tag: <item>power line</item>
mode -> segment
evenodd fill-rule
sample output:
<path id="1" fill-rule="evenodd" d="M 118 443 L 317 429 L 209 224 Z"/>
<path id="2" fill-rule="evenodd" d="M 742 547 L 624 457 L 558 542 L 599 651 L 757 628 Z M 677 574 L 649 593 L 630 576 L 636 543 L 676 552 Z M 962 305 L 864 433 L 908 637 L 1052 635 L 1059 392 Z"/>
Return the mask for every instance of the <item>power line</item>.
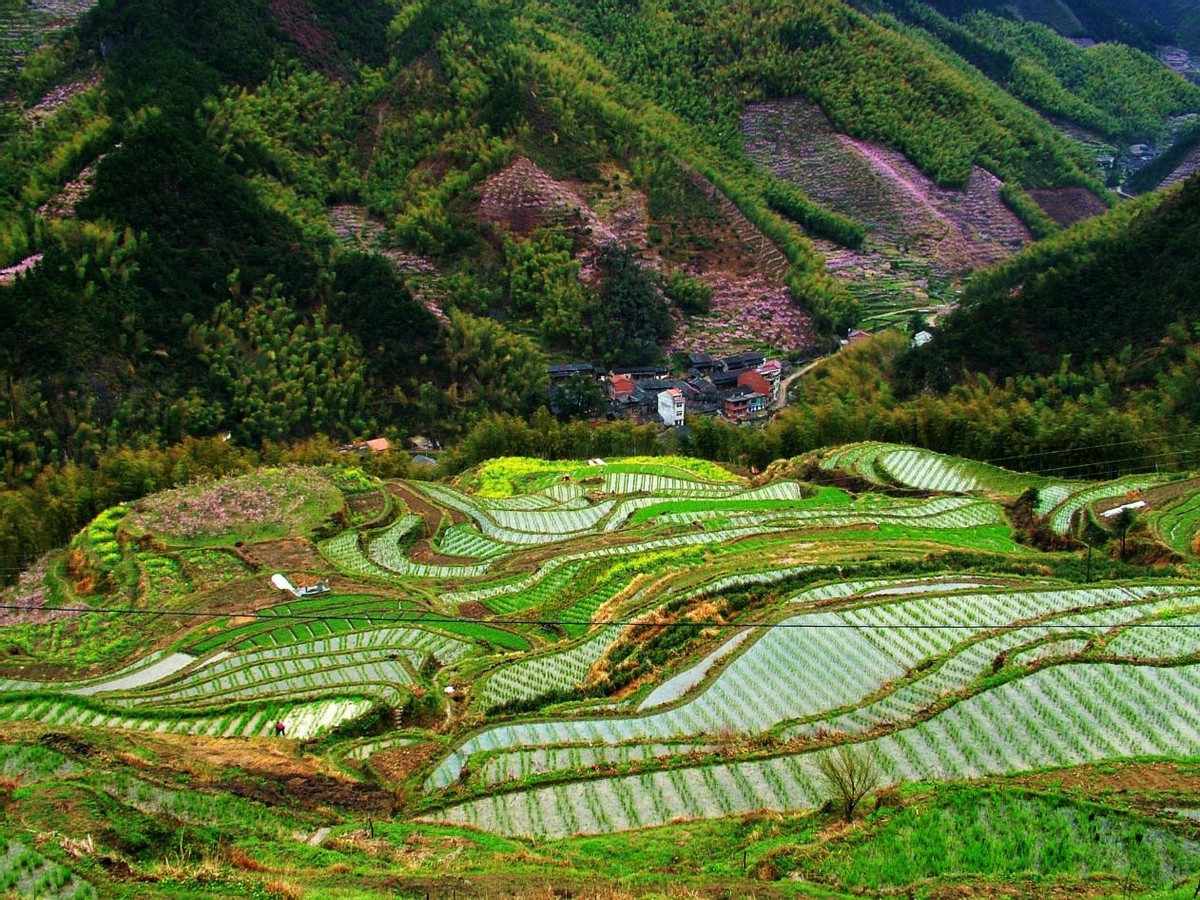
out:
<path id="1" fill-rule="evenodd" d="M 1116 623 L 1083 623 L 1036 621 L 1026 624 L 1012 623 L 879 623 L 767 621 L 723 622 L 712 620 L 692 620 L 660 622 L 635 619 L 574 620 L 551 618 L 484 620 L 458 616 L 422 615 L 409 616 L 386 613 L 336 613 L 332 614 L 147 610 L 125 607 L 85 607 L 45 606 L 34 609 L 13 604 L 0 604 L 0 610 L 15 610 L 30 613 L 54 612 L 142 617 L 171 617 L 189 619 L 249 618 L 261 621 L 325 621 L 332 620 L 361 621 L 369 624 L 422 624 L 426 625 L 467 624 L 497 626 L 525 625 L 530 626 L 610 626 L 656 628 L 703 628 L 707 627 L 773 629 L 819 629 L 823 630 L 870 629 L 886 631 L 951 630 L 990 630 L 1031 627 L 1067 628 L 1071 629 L 1127 627 L 1200 629 L 1200 622 L 1192 623 L 1164 621 Z M 1100 606 L 1096 609 L 1109 609 L 1122 607 Z M 1128 604 L 1131 610 L 1140 604 Z M 1067 612 L 1067 616 L 1085 613 Z"/>
<path id="2" fill-rule="evenodd" d="M 1125 463 L 1136 463 L 1148 471 L 1152 468 L 1151 461 L 1170 458 L 1180 455 L 1180 451 L 1166 451 L 1161 453 L 1135 456 L 1113 459 L 1108 459 L 1056 467 L 1044 468 L 1037 472 L 1015 474 L 1045 475 L 1050 474 L 1063 474 L 1080 470 L 1093 469 L 1115 466 Z M 1195 451 L 1183 451 L 1190 453 L 1200 453 L 1200 447 Z"/>
<path id="3" fill-rule="evenodd" d="M 991 464 L 996 464 L 1018 460 L 1041 458 L 1045 456 L 1058 455 L 1110 448 L 1142 443 L 1141 439 L 1128 439 L 1126 440 L 1094 444 L 1077 445 L 1069 448 L 1045 450 L 1027 453 L 1023 453 L 1000 457 L 990 457 L 985 461 Z M 1174 436 L 1157 442 L 1160 443 L 1181 442 L 1191 438 L 1200 438 L 1200 429 L 1192 432 Z"/>

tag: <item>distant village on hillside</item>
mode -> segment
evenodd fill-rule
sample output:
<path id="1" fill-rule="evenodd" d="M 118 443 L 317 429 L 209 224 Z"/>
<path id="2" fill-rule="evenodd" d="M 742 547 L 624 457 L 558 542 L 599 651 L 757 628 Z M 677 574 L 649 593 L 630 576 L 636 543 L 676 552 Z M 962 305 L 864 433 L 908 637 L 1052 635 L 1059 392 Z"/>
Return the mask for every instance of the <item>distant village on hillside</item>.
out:
<path id="1" fill-rule="evenodd" d="M 666 427 L 682 427 L 685 414 L 719 416 L 732 423 L 751 426 L 764 424 L 778 410 L 786 405 L 784 380 L 791 368 L 790 364 L 758 352 L 746 352 L 720 357 L 701 352 L 687 353 L 687 374 L 672 377 L 666 365 L 618 366 L 608 369 L 586 363 L 564 363 L 547 366 L 553 389 L 575 379 L 593 379 L 602 385 L 607 406 L 603 416 L 609 420 L 627 419 L 640 424 L 658 423 Z M 841 342 L 842 346 L 854 345 L 871 337 L 868 332 L 853 328 Z M 933 338 L 929 331 L 921 331 L 913 339 L 913 346 L 921 346 Z"/>
<path id="2" fill-rule="evenodd" d="M 752 424 L 765 421 L 778 406 L 785 364 L 761 353 L 749 352 L 718 358 L 705 353 L 689 353 L 687 375 L 672 378 L 666 366 L 620 367 L 607 371 L 588 364 L 562 364 L 548 367 L 553 384 L 579 377 L 592 377 L 603 383 L 608 405 L 605 417 L 611 419 L 626 418 L 640 423 L 659 422 L 665 426 L 676 427 L 683 425 L 685 413 L 725 417 L 731 422 Z"/>

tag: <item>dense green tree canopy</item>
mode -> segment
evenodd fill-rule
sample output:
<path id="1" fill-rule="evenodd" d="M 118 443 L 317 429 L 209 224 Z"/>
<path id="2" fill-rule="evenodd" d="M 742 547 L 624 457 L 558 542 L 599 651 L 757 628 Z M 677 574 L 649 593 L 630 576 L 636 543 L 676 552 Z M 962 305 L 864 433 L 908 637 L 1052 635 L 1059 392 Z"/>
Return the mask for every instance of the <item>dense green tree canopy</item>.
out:
<path id="1" fill-rule="evenodd" d="M 705 313 L 714 296 L 695 260 L 742 254 L 737 266 L 765 268 L 811 318 L 815 344 L 857 323 L 866 310 L 823 263 L 822 253 L 871 247 L 872 233 L 749 159 L 738 124 L 748 101 L 799 97 L 819 106 L 838 131 L 901 151 L 939 185 L 961 186 L 980 165 L 1004 181 L 1002 198 L 1040 237 L 1056 229 L 1028 189 L 1071 187 L 1102 191 L 1092 159 L 1038 111 L 1116 136 L 1139 135 L 1194 101 L 1196 92 L 1132 49 L 1075 47 L 1044 28 L 998 15 L 995 7 L 762 0 L 601 0 L 348 2 L 101 0 L 77 27 L 39 50 L 6 82 L 0 118 L 0 267 L 22 268 L 0 291 L 0 442 L 8 511 L 46 506 L 51 535 L 95 508 L 87 489 L 63 488 L 71 503 L 52 501 L 53 485 L 115 455 L 232 433 L 247 455 L 272 442 L 426 433 L 451 442 L 500 412 L 527 417 L 549 402 L 563 415 L 597 413 L 595 390 L 547 391 L 547 357 L 617 364 L 658 362 L 676 320 Z M 1046 243 L 976 282 L 963 315 L 946 321 L 928 355 L 880 362 L 875 404 L 809 394 L 811 407 L 754 436 L 704 422 L 685 438 L 706 454 L 751 461 L 873 428 L 952 449 L 964 439 L 953 417 L 992 403 L 1020 425 L 1009 441 L 1029 447 L 1062 442 L 1056 422 L 1124 407 L 1119 389 L 1104 396 L 1090 367 L 1119 372 L 1129 390 L 1159 381 L 1158 413 L 1190 420 L 1196 280 L 1187 261 L 1195 258 L 1194 185 L 1153 215 L 1140 205 Z M 481 213 L 487 186 L 517 158 L 533 160 L 563 203 L 534 227 L 509 227 Z M 1150 21 L 1096 0 L 1067 4 L 1082 23 L 1093 8 L 1147 36 Z M 960 394 L 924 402 L 920 416 L 894 397 L 935 388 Z M 623 226 L 589 233 L 579 202 Z M 1157 0 L 1169 29 L 1184 21 L 1168 0 Z M 547 446 L 570 443 L 543 415 Z M 750 247 L 765 246 L 774 262 L 762 267 Z"/>

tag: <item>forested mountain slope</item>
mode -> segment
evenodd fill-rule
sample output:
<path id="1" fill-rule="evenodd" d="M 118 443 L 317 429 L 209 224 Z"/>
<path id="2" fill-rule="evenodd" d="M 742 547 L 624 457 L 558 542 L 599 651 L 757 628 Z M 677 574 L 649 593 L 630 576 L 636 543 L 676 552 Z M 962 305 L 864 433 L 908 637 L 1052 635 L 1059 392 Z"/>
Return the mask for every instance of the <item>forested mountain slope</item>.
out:
<path id="1" fill-rule="evenodd" d="M 319 437 L 340 441 L 387 433 L 396 440 L 421 431 L 451 441 L 494 412 L 528 416 L 547 401 L 545 365 L 552 358 L 639 365 L 722 340 L 802 356 L 818 353 L 864 314 L 866 272 L 903 269 L 910 245 L 929 255 L 884 304 L 919 305 L 933 278 L 947 295 L 966 267 L 997 258 L 1058 227 L 1038 204 L 1045 192 L 1078 191 L 1090 213 L 1112 201 L 1086 148 L 923 29 L 833 0 L 732 5 L 714 0 L 580 4 L 572 0 L 349 3 L 342 0 L 101 1 L 57 18 L 54 32 L 5 77 L 0 170 L 0 389 L 6 414 L 0 427 L 6 484 L 26 492 L 78 464 L 88 471 L 114 449 L 225 434 L 243 449 Z M 826 138 L 871 163 L 849 177 L 850 197 L 868 197 L 883 177 L 885 209 L 847 202 L 750 153 L 744 116 L 766 103 L 801 109 L 825 122 Z M 1122 135 L 1192 102 L 1177 77 L 1155 102 L 1126 111 L 1095 95 L 1095 84 L 1064 85 L 1054 97 L 1103 112 Z M 912 190 L 922 196 L 923 220 L 897 229 L 890 217 Z M 860 253 L 857 282 L 826 270 L 823 255 Z M 1128 77 L 1166 78 L 1131 56 Z M 972 208 L 979 184 L 988 190 L 987 217 Z M 78 516 L 94 510 L 85 496 L 64 504 Z"/>
<path id="2" fill-rule="evenodd" d="M 914 368 L 933 378 L 974 370 L 1001 379 L 1021 374 L 1053 372 L 1066 357 L 1076 366 L 1085 366 L 1124 353 L 1150 372 L 1155 364 L 1180 354 L 1194 338 L 1192 325 L 1200 308 L 1200 178 L 1194 177 L 1169 196 L 1131 204 L 1049 240 L 972 281 L 959 311 L 946 319 L 933 344 L 912 356 Z"/>
<path id="3" fill-rule="evenodd" d="M 1027 104 L 1049 116 L 1108 139 L 1127 142 L 1153 139 L 1162 134 L 1169 117 L 1194 111 L 1200 88 L 1188 84 L 1154 58 L 1154 46 L 1145 53 L 1124 43 L 1106 42 L 1097 44 L 1070 40 L 1039 21 L 1022 21 L 979 8 L 951 19 L 939 14 L 931 5 L 911 0 L 880 5 L 939 42 Z"/>
<path id="4" fill-rule="evenodd" d="M 1196 48 L 1199 35 L 1195 5 L 1184 0 L 1143 0 L 1134 4 L 1115 0 L 991 0 L 931 0 L 930 4 L 948 15 L 956 17 L 973 10 L 981 9 L 1003 14 L 1013 14 L 1021 18 L 1042 23 L 1069 37 L 1086 38 L 1099 41 L 1118 41 L 1148 50 L 1159 44 L 1183 43 Z"/>

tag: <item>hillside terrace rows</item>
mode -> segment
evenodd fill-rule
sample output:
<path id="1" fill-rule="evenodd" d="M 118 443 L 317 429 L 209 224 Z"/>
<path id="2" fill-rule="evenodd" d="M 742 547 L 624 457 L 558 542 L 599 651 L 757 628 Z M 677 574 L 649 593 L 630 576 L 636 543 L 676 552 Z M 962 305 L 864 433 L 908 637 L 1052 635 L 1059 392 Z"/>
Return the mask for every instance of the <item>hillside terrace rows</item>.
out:
<path id="1" fill-rule="evenodd" d="M 876 643 L 876 637 L 889 635 L 881 621 L 861 627 L 862 658 L 831 674 L 827 667 L 803 665 L 805 659 L 844 658 L 846 634 L 804 630 L 766 631 L 734 661 L 753 656 L 758 645 L 837 640 L 839 647 L 789 647 L 773 657 L 802 681 L 782 693 L 769 668 L 730 665 L 681 711 L 702 702 L 707 710 L 665 720 L 662 713 L 637 718 L 555 719 L 483 730 L 445 759 L 426 786 L 449 787 L 470 760 L 472 782 L 509 788 L 432 816 L 516 834 L 558 834 L 645 826 L 680 815 L 721 815 L 779 803 L 795 809 L 819 799 L 809 747 L 820 748 L 833 736 L 868 738 L 892 778 L 971 777 L 1044 765 L 1103 759 L 1135 747 L 1147 753 L 1184 753 L 1200 735 L 1200 721 L 1189 705 L 1195 700 L 1194 676 L 1188 664 L 1198 645 L 1184 638 L 1144 645 L 1123 636 L 1144 633 L 1128 624 L 1196 607 L 1195 587 L 1161 586 L 1130 592 L 1109 588 L 1010 595 L 1016 604 L 1009 612 L 992 606 L 1007 595 L 982 595 L 997 624 L 992 635 L 981 639 L 954 627 L 938 633 L 944 643 L 912 648 Z M 805 723 L 777 731 L 784 755 L 735 764 L 701 753 L 685 742 L 688 736 L 731 734 L 710 718 L 733 706 L 725 691 L 735 691 L 735 708 L 759 709 L 763 698 L 790 697 L 789 717 Z M 587 779 L 585 765 L 553 748 L 611 744 L 610 758 L 644 767 L 653 746 L 659 750 L 658 765 L 639 775 Z M 863 617 L 945 614 L 935 593 L 896 605 L 894 601 L 862 608 Z M 995 684 L 995 661 L 1016 648 L 1040 650 L 1001 664 L 1008 677 Z M 1084 630 L 1090 637 L 1060 641 L 1064 628 Z M 1032 617 L 1045 624 L 1005 628 L 1003 623 Z M 889 669 L 899 648 L 905 678 Z M 1082 603 L 1096 605 L 1095 612 L 1069 613 Z M 534 786 L 522 791 L 520 779 L 536 775 Z M 846 671 L 863 673 L 858 681 L 847 686 Z M 536 786 L 556 774 L 562 786 Z M 668 734 L 683 746 L 660 743 Z M 679 721 L 664 732 L 656 723 Z M 1182 668 L 1162 668 L 1171 661 L 1185 663 Z M 1118 634 L 1104 650 L 1104 635 Z M 862 664 L 873 657 L 883 668 Z"/>
<path id="2" fill-rule="evenodd" d="M 385 740 L 436 742 L 417 807 L 426 817 L 520 835 L 560 835 L 658 824 L 678 815 L 713 816 L 771 805 L 794 808 L 819 802 L 811 755 L 835 740 L 874 746 L 890 778 L 963 777 L 1108 758 L 1128 747 L 1154 754 L 1186 753 L 1200 735 L 1194 684 L 1195 631 L 1162 627 L 1194 622 L 1200 602 L 1197 585 L 1167 577 L 1143 583 L 1074 584 L 1027 571 L 1039 555 L 1015 543 L 1001 505 L 1032 488 L 1045 521 L 1075 528 L 1080 516 L 1163 480 L 1125 479 L 1099 485 L 1033 476 L 903 446 L 873 443 L 837 448 L 808 460 L 814 472 L 848 472 L 881 492 L 820 488 L 787 479 L 748 481 L 688 462 L 495 460 L 451 485 L 409 482 L 397 488 L 350 479 L 338 490 L 316 470 L 270 470 L 105 512 L 79 537 L 76 549 L 100 573 L 132 572 L 146 607 L 205 609 L 211 599 L 244 593 L 255 605 L 219 609 L 182 633 L 166 633 L 140 661 L 92 679 L 0 680 L 0 718 L 62 726 L 227 736 L 268 736 L 278 721 L 294 739 L 319 737 L 376 709 L 402 710 L 421 697 L 439 698 L 437 735 L 406 718 Z M 301 529 L 303 509 L 328 517 L 346 502 L 344 491 L 378 495 L 379 503 L 355 503 L 370 518 L 316 542 L 309 577 L 336 575 L 332 596 L 280 599 L 260 590 L 269 575 L 256 565 L 286 519 Z M 619 695 L 590 699 L 584 690 L 614 665 L 613 653 L 694 609 L 693 641 Z M 1182 489 L 1148 514 L 1182 547 L 1195 531 L 1194 490 Z M 887 575 L 889 565 L 922 566 L 952 548 L 984 568 Z M 457 567 L 414 563 L 409 557 L 417 541 L 464 552 Z M 198 530 L 186 514 L 218 504 L 243 504 L 244 515 L 213 514 L 218 531 Z M 743 619 L 727 600 L 752 595 L 759 605 Z M 73 589 L 49 566 L 43 576 L 59 597 Z M 883 574 L 840 576 L 844 564 Z M 221 574 L 206 586 L 199 572 Z"/>
<path id="3" fill-rule="evenodd" d="M 1090 665 L 1053 666 L 960 702 L 939 716 L 860 745 L 875 751 L 890 781 L 973 778 L 1051 766 L 1064 766 L 1137 754 L 1156 756 L 1188 755 L 1200 736 L 1193 711 L 1198 700 L 1194 667 Z M 697 764 L 685 757 L 683 766 L 614 777 L 584 779 L 508 793 L 496 793 L 429 815 L 432 820 L 471 825 L 504 834 L 554 838 L 579 833 L 601 833 L 664 824 L 678 818 L 706 818 L 749 812 L 760 808 L 797 809 L 819 805 L 824 798 L 810 752 L 742 762 Z M 1142 710 L 1156 711 L 1149 719 Z"/>

